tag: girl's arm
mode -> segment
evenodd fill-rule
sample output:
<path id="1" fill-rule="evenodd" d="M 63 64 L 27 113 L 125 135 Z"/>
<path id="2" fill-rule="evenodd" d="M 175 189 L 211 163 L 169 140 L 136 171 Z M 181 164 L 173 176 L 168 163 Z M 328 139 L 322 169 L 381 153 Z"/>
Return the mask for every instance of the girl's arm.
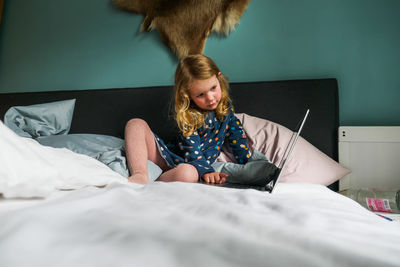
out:
<path id="1" fill-rule="evenodd" d="M 247 137 L 246 136 L 243 130 L 242 124 L 241 123 L 238 118 L 232 114 L 231 112 L 230 117 L 228 124 L 227 135 L 230 147 L 238 163 L 243 164 L 247 163 L 248 159 L 251 157 L 251 153 L 248 147 Z"/>

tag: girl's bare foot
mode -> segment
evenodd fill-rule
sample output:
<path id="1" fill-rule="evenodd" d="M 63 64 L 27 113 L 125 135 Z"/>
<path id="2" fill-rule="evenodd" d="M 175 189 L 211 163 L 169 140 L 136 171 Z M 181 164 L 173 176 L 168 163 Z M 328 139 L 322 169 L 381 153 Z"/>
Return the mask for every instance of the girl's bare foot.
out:
<path id="1" fill-rule="evenodd" d="M 135 174 L 131 176 L 128 179 L 129 183 L 130 182 L 141 184 L 147 184 L 149 181 L 148 177 L 146 175 L 142 174 Z"/>

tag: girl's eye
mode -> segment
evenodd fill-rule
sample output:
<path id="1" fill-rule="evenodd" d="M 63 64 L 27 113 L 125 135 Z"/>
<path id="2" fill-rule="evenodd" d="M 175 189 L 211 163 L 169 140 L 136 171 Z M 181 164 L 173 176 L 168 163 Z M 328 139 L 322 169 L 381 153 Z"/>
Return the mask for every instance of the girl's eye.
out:
<path id="1" fill-rule="evenodd" d="M 203 97 L 204 94 L 200 94 L 196 96 L 198 97 L 197 98 Z"/>
<path id="2" fill-rule="evenodd" d="M 216 86 L 213 86 L 211 89 L 211 91 L 214 91 L 216 88 Z"/>

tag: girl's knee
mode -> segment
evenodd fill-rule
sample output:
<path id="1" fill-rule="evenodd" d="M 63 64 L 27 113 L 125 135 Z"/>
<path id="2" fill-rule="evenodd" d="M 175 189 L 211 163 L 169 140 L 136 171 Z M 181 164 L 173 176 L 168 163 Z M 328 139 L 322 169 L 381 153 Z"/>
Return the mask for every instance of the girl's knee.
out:
<path id="1" fill-rule="evenodd" d="M 139 127 L 148 127 L 148 125 L 146 121 L 142 119 L 138 118 L 134 118 L 132 119 L 131 119 L 127 122 L 126 127 L 127 128 L 136 127 L 134 128 Z"/>
<path id="2" fill-rule="evenodd" d="M 138 118 L 133 118 L 128 121 L 125 128 L 125 136 L 134 136 L 141 133 L 147 134 L 151 132 L 149 126 L 145 120 Z"/>
<path id="3" fill-rule="evenodd" d="M 190 164 L 182 163 L 183 164 L 179 164 L 176 168 L 176 171 L 177 179 L 182 182 L 190 182 L 195 183 L 193 182 L 198 182 L 198 174 L 197 170 L 194 166 Z"/>

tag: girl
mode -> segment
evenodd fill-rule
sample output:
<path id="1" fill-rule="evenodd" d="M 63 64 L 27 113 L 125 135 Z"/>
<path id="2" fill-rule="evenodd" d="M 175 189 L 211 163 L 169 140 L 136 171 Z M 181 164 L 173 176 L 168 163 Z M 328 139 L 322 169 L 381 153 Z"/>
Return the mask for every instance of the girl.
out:
<path id="1" fill-rule="evenodd" d="M 242 129 L 241 123 L 234 115 L 229 94 L 229 86 L 228 81 L 211 59 L 203 55 L 190 55 L 180 61 L 176 70 L 174 91 L 175 99 L 175 119 L 180 131 L 178 144 L 166 146 L 161 138 L 152 132 L 146 122 L 140 119 L 133 119 L 128 122 L 125 130 L 126 150 L 128 165 L 131 175 L 128 181 L 143 184 L 148 183 L 147 160 L 151 160 L 161 168 L 163 172 L 157 181 L 173 181 L 196 182 L 202 179 L 207 183 L 224 183 L 228 175 L 224 173 L 215 172 L 211 165 L 219 155 L 221 148 L 226 138 L 238 163 L 245 164 L 251 155 L 247 145 L 247 139 Z"/>

